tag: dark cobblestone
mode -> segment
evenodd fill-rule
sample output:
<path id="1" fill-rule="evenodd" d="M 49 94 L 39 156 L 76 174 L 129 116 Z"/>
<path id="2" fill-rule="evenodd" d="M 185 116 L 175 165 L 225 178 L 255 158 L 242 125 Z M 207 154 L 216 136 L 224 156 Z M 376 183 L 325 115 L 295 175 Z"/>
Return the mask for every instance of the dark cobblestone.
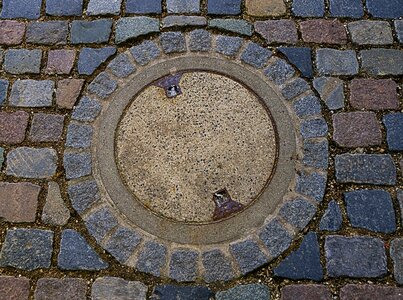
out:
<path id="1" fill-rule="evenodd" d="M 97 43 L 103 43 L 108 41 L 111 33 L 112 25 L 112 20 L 108 19 L 100 19 L 98 20 L 90 21 L 80 20 L 76 20 L 72 22 L 71 29 L 71 43 L 74 44 Z"/>
<path id="2" fill-rule="evenodd" d="M 118 22 L 117 20 L 116 27 L 115 42 L 119 44 L 131 39 L 137 38 L 137 37 L 151 33 L 160 31 L 159 26 L 159 19 L 141 16 L 138 17 L 130 17 L 120 18 Z"/>
<path id="3" fill-rule="evenodd" d="M 46 0 L 46 12 L 48 15 L 57 16 L 79 16 L 82 14 L 83 6 L 83 0 L 64 0 L 61 2 L 58 0 Z"/>
<path id="4" fill-rule="evenodd" d="M 28 24 L 26 34 L 26 39 L 27 43 L 49 45 L 63 45 L 67 43 L 68 29 L 68 22 L 64 21 L 51 21 L 47 22 L 37 22 Z"/>
<path id="5" fill-rule="evenodd" d="M 60 247 L 60 251 L 58 257 L 58 267 L 64 270 L 97 270 L 106 269 L 108 266 L 89 245 L 82 235 L 76 231 L 71 229 L 67 229 L 62 232 Z"/>
<path id="6" fill-rule="evenodd" d="M 251 36 L 252 35 L 253 27 L 250 23 L 244 20 L 234 19 L 213 19 L 208 22 L 208 26 L 211 28 L 216 28 L 220 30 L 232 32 L 237 33 L 241 35 Z"/>
<path id="7" fill-rule="evenodd" d="M 101 277 L 96 279 L 92 286 L 91 295 L 91 299 L 96 300 L 112 299 L 115 300 L 145 300 L 148 288 L 142 283 L 138 281 L 128 281 L 121 278 L 113 277 Z"/>
<path id="8" fill-rule="evenodd" d="M 40 74 L 40 68 L 42 55 L 42 51 L 38 49 L 29 50 L 27 49 L 10 49 L 5 52 L 4 59 L 3 69 L 7 72 L 13 74 Z"/>
<path id="9" fill-rule="evenodd" d="M 352 299 L 363 300 L 368 299 L 369 296 L 371 299 L 400 300 L 403 293 L 403 288 L 394 287 L 385 285 L 363 284 L 348 284 L 341 288 L 340 293 L 340 300 L 348 300 Z"/>
<path id="10" fill-rule="evenodd" d="M 65 152 L 63 160 L 63 163 L 66 174 L 66 179 L 73 179 L 89 175 L 91 174 L 92 164 L 91 155 L 88 153 L 75 153 Z"/>
<path id="11" fill-rule="evenodd" d="M 347 36 L 346 31 L 342 23 L 336 19 L 332 20 L 316 19 L 312 20 L 302 21 L 300 25 L 302 36 L 302 38 L 305 42 L 323 44 L 321 43 L 330 44 L 347 44 Z"/>
<path id="12" fill-rule="evenodd" d="M 280 210 L 280 214 L 284 220 L 285 220 L 290 224 L 295 227 L 299 229 L 303 229 L 309 222 L 316 213 L 316 207 L 309 202 L 303 199 L 295 199 L 287 202 L 282 206 Z"/>
<path id="13" fill-rule="evenodd" d="M 71 123 L 68 127 L 67 132 L 66 143 L 66 147 L 79 148 L 88 148 L 90 147 L 92 142 L 93 130 L 91 126 L 82 124 Z"/>
<path id="14" fill-rule="evenodd" d="M 309 90 L 309 86 L 307 82 L 303 79 L 301 78 L 297 78 L 290 82 L 285 85 L 282 89 L 282 95 L 288 100 L 290 100 L 303 93 L 308 90 Z"/>
<path id="15" fill-rule="evenodd" d="M 244 51 L 241 55 L 241 60 L 244 62 L 257 68 L 263 68 L 267 62 L 270 57 L 272 56 L 272 52 L 269 50 L 258 45 L 258 44 L 254 43 L 250 42 L 252 43 L 249 43 Z"/>
<path id="16" fill-rule="evenodd" d="M 373 45 L 392 44 L 393 42 L 392 30 L 388 22 L 384 21 L 372 21 L 362 20 L 360 21 L 352 22 L 348 24 L 348 29 L 351 35 L 351 38 L 354 43 L 361 45 Z"/>
<path id="17" fill-rule="evenodd" d="M 205 52 L 210 50 L 211 48 L 212 39 L 211 35 L 208 31 L 201 29 L 197 30 L 195 30 L 190 33 L 190 36 L 189 47 L 191 51 L 196 51 Z"/>
<path id="18" fill-rule="evenodd" d="M 323 300 L 332 300 L 332 294 L 328 286 L 324 285 L 314 284 L 295 284 L 291 285 L 284 286 L 281 290 L 281 300 L 304 300 L 308 299 Z"/>
<path id="19" fill-rule="evenodd" d="M 303 172 L 297 179 L 296 191 L 301 194 L 312 198 L 319 202 L 323 200 L 326 184 L 326 177 L 323 176 L 317 173 L 308 174 Z"/>
<path id="20" fill-rule="evenodd" d="M 88 4 L 87 11 L 87 15 L 119 15 L 122 2 L 122 0 L 90 0 Z"/>
<path id="21" fill-rule="evenodd" d="M 303 162 L 306 166 L 324 169 L 327 169 L 329 162 L 328 144 L 327 140 L 323 141 L 309 140 L 304 140 L 303 146 L 304 150 Z"/>
<path id="22" fill-rule="evenodd" d="M 171 255 L 169 269 L 169 277 L 179 282 L 192 281 L 196 280 L 197 274 L 197 262 L 199 255 L 197 252 L 189 250 L 183 250 L 179 249 L 174 251 Z"/>
<path id="23" fill-rule="evenodd" d="M 167 8 L 168 13 L 191 13 L 196 14 L 200 12 L 200 0 L 166 0 Z"/>
<path id="24" fill-rule="evenodd" d="M 217 15 L 237 15 L 241 13 L 241 0 L 211 0 L 209 1 L 208 2 L 208 14 Z"/>
<path id="25" fill-rule="evenodd" d="M 311 55 L 311 48 L 301 47 L 280 47 L 282 48 L 278 48 L 280 52 L 284 54 L 293 65 L 295 65 L 302 74 L 302 76 L 308 78 L 312 78 L 313 76 L 313 71 Z"/>
<path id="26" fill-rule="evenodd" d="M 11 151 L 7 154 L 7 163 L 6 174 L 17 177 L 26 178 L 49 178 L 55 175 L 57 166 L 57 162 L 58 160 L 56 151 L 50 148 L 37 148 L 21 147 L 15 149 Z"/>
<path id="27" fill-rule="evenodd" d="M 142 0 L 126 0 L 126 13 L 146 14 L 157 13 L 157 14 L 162 12 L 162 4 L 160 0 L 150 0 L 146 1 Z"/>
<path id="28" fill-rule="evenodd" d="M 340 109 L 344 107 L 344 90 L 343 81 L 337 78 L 325 77 L 320 77 L 313 80 L 313 85 L 320 95 L 321 98 L 325 103 L 329 110 L 335 110 Z"/>
<path id="29" fill-rule="evenodd" d="M 161 45 L 163 50 L 165 54 L 174 53 L 178 53 L 185 52 L 186 50 L 186 43 L 184 34 L 180 32 L 167 32 L 161 34 L 160 39 Z"/>
<path id="30" fill-rule="evenodd" d="M 265 300 L 270 299 L 270 291 L 268 287 L 264 285 L 260 284 L 249 284 L 245 285 L 239 285 L 233 288 L 223 291 L 218 292 L 216 295 L 216 300 L 241 300 L 248 299 L 261 300 Z"/>
<path id="31" fill-rule="evenodd" d="M 9 45 L 16 45 L 20 44 L 23 40 L 23 39 L 25 32 L 26 25 L 24 23 L 13 20 L 0 20 L 0 44 Z"/>
<path id="32" fill-rule="evenodd" d="M 266 225 L 264 227 L 262 231 L 259 235 L 259 237 L 263 242 L 269 251 L 270 255 L 274 257 L 278 256 L 286 250 L 290 245 L 292 241 L 292 236 L 279 221 L 275 219 L 271 221 Z"/>
<path id="33" fill-rule="evenodd" d="M 342 215 L 340 207 L 336 202 L 337 201 L 331 200 L 333 201 L 330 201 L 328 206 L 322 217 L 319 225 L 319 229 L 323 231 L 336 231 L 340 229 L 342 225 Z"/>
<path id="34" fill-rule="evenodd" d="M 325 9 L 325 5 L 324 0 L 313 0 L 309 1 L 299 0 L 293 0 L 292 5 L 292 11 L 296 16 L 305 17 L 321 17 L 324 15 Z"/>
<path id="35" fill-rule="evenodd" d="M 36 142 L 57 142 L 60 138 L 63 132 L 64 122 L 65 117 L 62 115 L 37 113 L 33 116 L 29 137 L 30 140 Z"/>
<path id="36" fill-rule="evenodd" d="M 162 22 L 162 27 L 165 28 L 177 27 L 190 26 L 206 26 L 207 24 L 207 20 L 205 17 L 199 16 L 187 16 L 183 15 L 179 16 L 174 15 L 170 15 L 166 17 L 165 17 Z"/>
<path id="37" fill-rule="evenodd" d="M 41 8 L 42 0 L 3 0 L 2 5 L 2 10 L 0 16 L 0 18 L 11 19 L 15 18 L 38 19 L 41 13 Z"/>
<path id="38" fill-rule="evenodd" d="M 383 122 L 385 125 L 387 133 L 387 141 L 389 150 L 396 151 L 402 151 L 403 149 L 403 113 L 392 113 L 385 115 L 383 118 Z"/>
<path id="39" fill-rule="evenodd" d="M 78 97 L 81 91 L 82 87 L 84 83 L 84 80 L 80 79 L 66 79 L 58 81 L 58 84 L 56 92 L 56 103 L 59 107 L 68 109 L 72 109 L 77 100 Z M 74 111 L 73 114 L 74 116 Z"/>
<path id="40" fill-rule="evenodd" d="M 403 20 L 395 20 L 394 23 L 395 28 L 398 39 L 400 43 L 403 43 Z"/>
<path id="41" fill-rule="evenodd" d="M 86 217 L 85 223 L 88 230 L 91 235 L 100 243 L 106 235 L 106 234 L 119 224 L 115 216 L 111 212 L 109 208 L 102 208 Z"/>
<path id="42" fill-rule="evenodd" d="M 268 43 L 283 43 L 294 44 L 298 41 L 298 36 L 295 22 L 291 20 L 271 20 L 267 21 L 258 21 L 254 23 L 255 31 L 261 35 Z"/>
<path id="43" fill-rule="evenodd" d="M 308 279 L 308 280 L 321 281 L 323 278 L 323 270 L 320 259 L 320 252 L 318 240 L 316 232 L 309 232 L 304 238 L 299 248 L 288 255 L 274 270 L 274 275 L 280 277 L 287 278 L 295 280 Z"/>
<path id="44" fill-rule="evenodd" d="M 130 75 L 136 71 L 136 68 L 130 60 L 128 54 L 124 53 L 122 53 L 117 56 L 108 66 L 108 67 L 115 76 L 119 77 L 124 78 Z"/>
<path id="45" fill-rule="evenodd" d="M 395 214 L 391 197 L 388 192 L 381 190 L 358 190 L 344 193 L 344 196 L 346 204 L 347 214 L 352 226 L 377 232 L 390 233 L 394 232 L 396 229 L 396 221 Z"/>
<path id="46" fill-rule="evenodd" d="M 300 132 L 303 138 L 311 138 L 322 137 L 326 137 L 328 133 L 328 126 L 325 119 L 321 118 L 317 118 L 319 119 L 313 119 L 307 120 L 301 123 L 301 125 Z"/>
<path id="47" fill-rule="evenodd" d="M 353 148 L 360 147 L 365 147 L 373 145 L 381 145 L 382 137 L 381 129 L 377 120 L 375 112 L 349 112 L 347 113 L 340 113 L 332 115 L 333 121 L 333 127 L 334 129 L 333 138 L 340 146 Z"/>
<path id="48" fill-rule="evenodd" d="M 95 70 L 111 56 L 116 53 L 116 47 L 106 47 L 104 48 L 83 48 L 80 53 L 77 66 L 79 74 L 89 75 L 93 74 Z"/>
<path id="49" fill-rule="evenodd" d="M 0 276 L 0 295 L 6 299 L 15 300 L 24 299 L 29 299 L 30 287 L 30 281 L 27 277 Z"/>
<path id="50" fill-rule="evenodd" d="M 110 75 L 105 72 L 101 72 L 89 85 L 87 89 L 89 93 L 93 93 L 101 98 L 105 98 L 107 97 L 116 90 L 117 86 L 117 82 L 110 77 Z"/>
<path id="51" fill-rule="evenodd" d="M 315 96 L 313 95 L 309 95 L 295 101 L 293 105 L 296 115 L 302 118 L 303 117 L 318 115 L 321 113 L 321 108 L 319 99 Z"/>
<path id="52" fill-rule="evenodd" d="M 371 75 L 403 75 L 403 51 L 395 49 L 384 49 L 378 48 L 376 49 L 364 50 L 360 51 L 362 62 L 362 71 L 367 73 Z"/>
<path id="53" fill-rule="evenodd" d="M 230 245 L 230 250 L 238 264 L 242 274 L 246 274 L 252 271 L 261 266 L 269 261 L 269 259 L 261 250 L 256 242 L 252 240 L 248 240 L 240 242 Z"/>
<path id="54" fill-rule="evenodd" d="M 71 71 L 73 67 L 76 55 L 76 51 L 74 50 L 65 50 L 61 49 L 63 50 L 50 50 L 48 53 L 48 58 L 47 63 L 46 70 L 45 70 L 47 74 L 70 74 Z"/>
<path id="55" fill-rule="evenodd" d="M 12 106 L 23 107 L 47 107 L 52 105 L 53 100 L 54 86 L 54 82 L 50 80 L 29 80 L 18 80 L 14 82 L 11 92 L 9 100 L 9 104 Z"/>
<path id="56" fill-rule="evenodd" d="M 326 48 L 316 50 L 316 62 L 319 74 L 322 75 L 354 75 L 358 73 L 358 69 L 359 67 L 355 51 L 353 50 L 338 50 Z"/>
<path id="57" fill-rule="evenodd" d="M 112 235 L 106 244 L 105 249 L 109 252 L 121 263 L 125 263 L 130 256 L 140 243 L 142 239 L 138 233 L 133 230 L 123 227 L 119 227 Z"/>
<path id="58" fill-rule="evenodd" d="M 160 276 L 162 268 L 166 265 L 167 255 L 167 250 L 165 246 L 157 243 L 153 241 L 149 241 L 145 243 L 144 247 L 141 252 L 136 266 L 139 271 L 151 274 L 155 276 Z"/>
<path id="59" fill-rule="evenodd" d="M 11 144 L 17 144 L 22 142 L 25 138 L 25 132 L 28 126 L 29 114 L 23 111 L 18 111 L 16 112 L 0 112 L 0 143 Z"/>
<path id="60" fill-rule="evenodd" d="M 367 0 L 366 3 L 367 8 L 370 15 L 377 18 L 398 18 L 403 16 L 403 9 L 401 1 L 397 0 L 390 0 L 386 2 L 382 0 Z"/>
<path id="61" fill-rule="evenodd" d="M 403 284 L 403 240 L 401 237 L 400 239 L 396 239 L 392 240 L 391 245 L 390 254 L 392 258 L 394 267 L 394 277 L 398 284 Z M 403 295 L 403 289 L 401 292 L 402 292 Z"/>
<path id="62" fill-rule="evenodd" d="M 95 181 L 91 180 L 87 181 L 81 182 L 77 184 L 69 185 L 67 191 L 71 202 L 74 209 L 79 213 L 81 213 L 88 208 L 94 203 L 100 199 L 100 195 Z"/>
<path id="63" fill-rule="evenodd" d="M 53 240 L 53 232 L 48 230 L 30 229 L 11 229 L 7 230 L 4 242 L 0 254 L 0 267 L 12 267 L 29 271 L 41 268 L 49 268 L 51 263 Z"/>
<path id="64" fill-rule="evenodd" d="M 213 293 L 208 287 L 204 286 L 188 286 L 166 285 L 157 285 L 155 288 L 151 297 L 151 299 L 160 300 L 171 300 L 175 299 L 186 300 L 195 300 L 193 299 L 202 300 L 208 300 L 213 297 Z"/>
<path id="65" fill-rule="evenodd" d="M 209 251 L 202 253 L 202 260 L 205 272 L 204 278 L 206 282 L 223 281 L 227 281 L 231 280 L 234 276 L 233 271 L 231 266 L 231 262 L 228 257 L 218 249 L 216 249 Z"/>
<path id="66" fill-rule="evenodd" d="M 62 197 L 59 186 L 56 182 L 48 182 L 48 191 L 45 205 L 43 209 L 41 220 L 46 224 L 57 226 L 62 226 L 66 225 L 70 217 L 70 211 L 66 206 Z"/>
<path id="67" fill-rule="evenodd" d="M 36 300 L 61 300 L 65 299 L 76 300 L 80 300 L 85 299 L 86 292 L 87 288 L 87 284 L 85 280 L 80 278 L 71 278 L 67 277 L 62 279 L 54 278 L 40 278 L 37 283 L 37 285 L 34 296 Z"/>
<path id="68" fill-rule="evenodd" d="M 289 79 L 294 76 L 295 72 L 292 66 L 288 64 L 285 60 L 275 58 L 270 64 L 264 71 L 264 74 L 271 80 L 276 84 L 279 85 L 283 84 Z"/>
<path id="69" fill-rule="evenodd" d="M 97 100 L 86 97 L 83 97 L 80 101 L 78 105 L 74 108 L 72 115 L 72 119 L 87 122 L 93 121 L 99 114 L 101 110 L 101 105 Z"/>
<path id="70" fill-rule="evenodd" d="M 363 4 L 361 0 L 330 0 L 330 13 L 332 17 L 342 17 L 359 18 L 363 17 L 364 13 Z"/>
<path id="71" fill-rule="evenodd" d="M 343 154 L 336 156 L 335 161 L 336 177 L 338 182 L 347 183 L 356 183 L 380 185 L 380 184 L 387 185 L 394 185 L 396 182 L 396 169 L 392 158 L 390 155 L 372 154 Z"/>
<path id="72" fill-rule="evenodd" d="M 384 244 L 381 239 L 363 236 L 355 237 L 329 236 L 325 240 L 325 250 L 327 265 L 327 272 L 330 277 L 341 277 L 345 276 L 357 278 L 364 277 L 368 277 L 368 278 L 384 276 L 387 272 L 386 258 Z"/>
<path id="73" fill-rule="evenodd" d="M 241 47 L 243 41 L 242 38 L 237 37 L 223 36 L 218 36 L 216 42 L 216 51 L 219 53 L 229 56 L 235 56 L 239 51 Z"/>
<path id="74" fill-rule="evenodd" d="M 151 41 L 144 41 L 144 42 L 137 46 L 131 48 L 130 51 L 137 63 L 138 63 L 143 66 L 147 64 L 151 61 L 157 58 L 161 55 L 161 52 L 156 43 L 155 43 Z"/>

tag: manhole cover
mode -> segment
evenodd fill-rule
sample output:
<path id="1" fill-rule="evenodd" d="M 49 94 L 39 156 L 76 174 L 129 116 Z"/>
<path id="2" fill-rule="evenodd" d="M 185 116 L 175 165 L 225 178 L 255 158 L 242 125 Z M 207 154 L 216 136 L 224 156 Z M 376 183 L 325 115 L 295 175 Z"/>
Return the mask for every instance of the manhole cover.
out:
<path id="1" fill-rule="evenodd" d="M 166 77 L 141 91 L 132 101 L 119 124 L 116 143 L 116 157 L 121 176 L 132 193 L 143 205 L 159 215 L 178 221 L 193 222 L 207 222 L 227 217 L 247 206 L 261 193 L 268 181 L 275 164 L 276 152 L 276 139 L 275 128 L 267 110 L 254 93 L 239 83 L 222 75 L 206 72 L 187 72 Z M 180 88 L 181 93 L 171 97 L 166 89 L 176 87 Z M 178 79 L 177 85 L 169 85 L 169 78 Z M 166 88 L 157 86 L 164 81 L 168 81 Z"/>

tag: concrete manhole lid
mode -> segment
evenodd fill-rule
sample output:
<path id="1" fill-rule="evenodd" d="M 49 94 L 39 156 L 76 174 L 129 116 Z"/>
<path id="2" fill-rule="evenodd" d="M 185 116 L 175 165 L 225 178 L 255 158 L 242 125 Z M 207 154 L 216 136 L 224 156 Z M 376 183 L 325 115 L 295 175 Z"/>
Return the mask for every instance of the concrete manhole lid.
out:
<path id="1" fill-rule="evenodd" d="M 225 76 L 208 72 L 197 72 L 193 71 L 166 77 L 147 87 L 133 99 L 119 124 L 116 137 L 116 157 L 121 176 L 135 197 L 147 207 L 158 214 L 178 221 L 193 222 L 208 222 L 222 219 L 241 210 L 248 205 L 261 193 L 268 181 L 275 165 L 276 153 L 276 137 L 275 128 L 267 109 L 254 93 L 239 83 Z M 169 87 L 178 89 L 178 95 L 174 96 L 169 94 Z M 165 89 L 162 84 L 167 81 Z"/>

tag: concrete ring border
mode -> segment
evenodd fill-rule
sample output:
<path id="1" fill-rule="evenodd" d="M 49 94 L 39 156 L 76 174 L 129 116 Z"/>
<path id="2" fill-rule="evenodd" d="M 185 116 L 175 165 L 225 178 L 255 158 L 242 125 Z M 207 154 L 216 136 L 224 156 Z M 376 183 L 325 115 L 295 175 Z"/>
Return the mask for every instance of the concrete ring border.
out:
<path id="1" fill-rule="evenodd" d="M 312 154 L 307 144 L 323 145 L 316 150 L 327 158 L 328 152 L 326 136 L 310 136 L 306 138 L 302 135 L 301 124 L 321 118 L 320 110 L 311 112 L 307 107 L 309 100 L 317 101 L 304 80 L 295 76 L 290 76 L 281 82 L 274 83 L 266 76 L 264 71 L 280 62 L 287 64 L 280 59 L 273 56 L 265 61 L 263 69 L 241 60 L 242 54 L 250 47 L 261 47 L 253 42 L 242 40 L 242 46 L 235 56 L 229 56 L 217 52 L 215 46 L 218 36 L 211 36 L 207 31 L 197 30 L 207 32 L 213 42 L 210 48 L 205 52 L 187 50 L 179 53 L 163 53 L 160 40 L 146 41 L 142 43 L 155 43 L 161 53 L 151 61 L 142 65 L 136 62 L 129 50 L 115 58 L 105 71 L 99 74 L 88 87 L 87 91 L 73 112 L 71 124 L 95 127 L 99 125 L 99 117 L 108 107 L 111 99 L 137 74 L 142 74 L 146 77 L 147 73 L 142 72 L 154 64 L 175 57 L 190 55 L 205 55 L 231 61 L 259 75 L 283 100 L 286 108 L 294 124 L 297 149 L 294 177 L 283 199 L 283 205 L 272 214 L 268 216 L 263 224 L 236 240 L 224 243 L 205 245 L 189 245 L 160 240 L 139 229 L 134 231 L 130 221 L 115 212 L 114 204 L 104 197 L 105 193 L 94 179 L 100 176 L 92 162 L 97 150 L 77 147 L 66 147 L 64 158 L 65 166 L 71 164 L 77 171 L 73 176 L 66 175 L 68 182 L 68 194 L 73 206 L 83 219 L 90 233 L 104 249 L 114 256 L 119 262 L 155 276 L 169 277 L 178 281 L 192 281 L 203 280 L 207 282 L 226 281 L 247 273 L 267 263 L 279 255 L 289 247 L 295 234 L 306 226 L 316 212 L 316 207 L 323 198 L 326 185 L 326 165 L 317 166 L 310 158 Z M 122 76 L 113 71 L 112 64 L 124 57 L 137 69 L 134 74 Z M 193 33 L 186 34 L 187 46 Z M 91 141 L 97 140 L 97 130 L 95 130 Z M 105 85 L 98 90 L 94 87 Z"/>

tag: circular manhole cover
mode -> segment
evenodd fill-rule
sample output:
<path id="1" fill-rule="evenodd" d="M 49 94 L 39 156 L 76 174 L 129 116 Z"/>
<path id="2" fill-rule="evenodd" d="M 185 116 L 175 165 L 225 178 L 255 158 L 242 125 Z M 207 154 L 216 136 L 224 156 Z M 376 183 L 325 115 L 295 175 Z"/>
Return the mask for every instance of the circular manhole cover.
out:
<path id="1" fill-rule="evenodd" d="M 177 74 L 160 79 L 140 92 L 130 103 L 119 124 L 116 136 L 116 159 L 123 180 L 133 194 L 143 205 L 159 215 L 178 221 L 191 222 L 207 222 L 220 220 L 244 209 L 261 193 L 268 181 L 275 165 L 276 155 L 276 137 L 275 128 L 267 109 L 254 93 L 239 83 L 225 76 L 208 72 L 192 71 Z"/>

